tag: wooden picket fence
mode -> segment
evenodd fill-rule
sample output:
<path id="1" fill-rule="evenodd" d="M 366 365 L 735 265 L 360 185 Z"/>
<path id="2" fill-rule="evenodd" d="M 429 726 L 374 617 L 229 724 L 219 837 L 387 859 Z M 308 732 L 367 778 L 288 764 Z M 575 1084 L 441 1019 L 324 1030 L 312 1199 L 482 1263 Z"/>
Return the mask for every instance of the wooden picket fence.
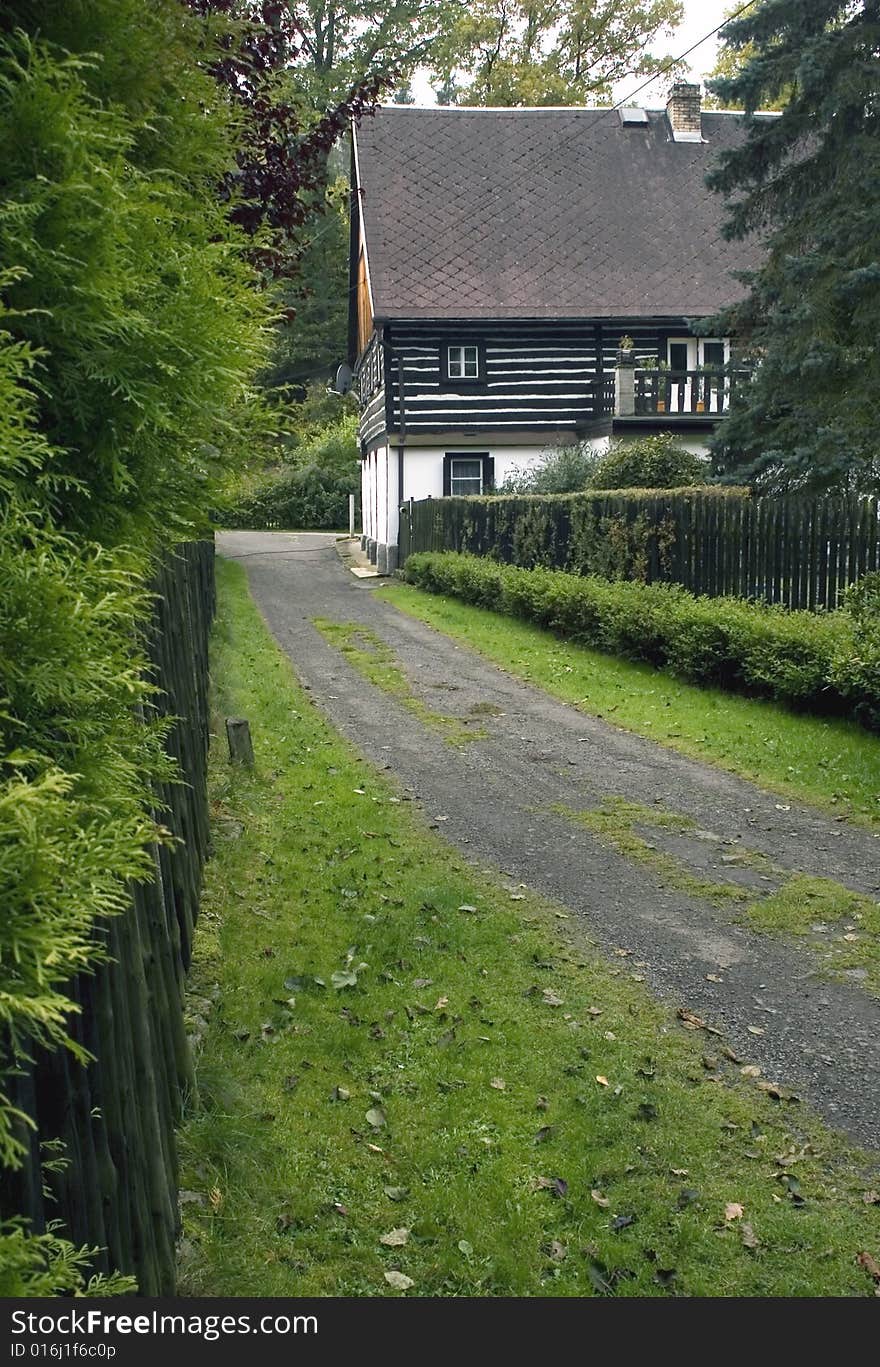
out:
<path id="1" fill-rule="evenodd" d="M 2 1214 L 26 1216 L 35 1232 L 60 1219 L 63 1235 L 76 1243 L 99 1247 L 95 1270 L 116 1270 L 135 1275 L 141 1295 L 169 1295 L 174 1289 L 178 1214 L 175 1127 L 192 1073 L 183 1013 L 184 987 L 199 904 L 202 866 L 208 850 L 207 760 L 208 744 L 208 635 L 215 608 L 213 542 L 179 546 L 166 560 L 153 587 L 157 596 L 149 648 L 153 678 L 163 692 L 155 698 L 159 713 L 176 718 L 168 741 L 185 781 L 160 787 L 156 794 L 157 816 L 182 843 L 154 848 L 154 880 L 131 888 L 131 907 L 104 926 L 111 961 L 71 983 L 70 996 L 80 1009 L 71 1019 L 70 1033 L 95 1060 L 84 1067 L 65 1050 L 34 1050 L 31 1062 L 17 1065 L 11 1100 L 34 1125 L 20 1131 L 29 1153 L 20 1171 L 2 1174 Z"/>
<path id="2" fill-rule="evenodd" d="M 694 593 L 712 596 L 729 595 L 811 610 L 836 609 L 847 586 L 868 572 L 880 569 L 880 500 L 869 497 L 753 497 L 735 490 L 590 493 L 562 496 L 428 499 L 404 504 L 400 510 L 400 564 L 414 551 L 462 550 L 530 568 L 540 565 L 569 571 L 681 584 Z"/>

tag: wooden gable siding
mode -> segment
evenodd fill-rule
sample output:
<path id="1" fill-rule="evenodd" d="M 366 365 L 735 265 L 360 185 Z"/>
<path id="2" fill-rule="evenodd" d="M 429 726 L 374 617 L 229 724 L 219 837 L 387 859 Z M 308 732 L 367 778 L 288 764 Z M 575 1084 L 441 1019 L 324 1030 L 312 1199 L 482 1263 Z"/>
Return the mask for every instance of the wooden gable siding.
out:
<path id="1" fill-rule="evenodd" d="M 363 352 L 370 340 L 373 329 L 373 319 L 367 275 L 365 255 L 362 247 L 358 256 L 357 278 L 356 282 L 357 308 L 358 352 Z"/>
<path id="2" fill-rule="evenodd" d="M 598 371 L 597 328 L 591 324 L 522 324 L 497 322 L 480 324 L 395 324 L 392 329 L 388 413 L 390 430 L 400 431 L 401 364 L 404 372 L 405 427 L 407 434 L 470 430 L 475 432 L 588 428 L 602 415 L 595 396 Z M 486 383 L 456 390 L 450 381 L 444 386 L 441 375 L 441 348 L 450 345 L 480 342 L 485 351 Z"/>

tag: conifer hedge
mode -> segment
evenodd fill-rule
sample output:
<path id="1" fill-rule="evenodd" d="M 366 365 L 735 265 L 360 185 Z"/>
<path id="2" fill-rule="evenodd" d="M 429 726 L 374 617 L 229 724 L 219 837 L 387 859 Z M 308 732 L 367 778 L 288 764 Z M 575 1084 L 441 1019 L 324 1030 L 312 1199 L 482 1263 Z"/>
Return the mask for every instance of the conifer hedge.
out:
<path id="1" fill-rule="evenodd" d="M 159 560 L 172 544 L 202 534 L 206 514 L 256 412 L 249 381 L 263 359 L 269 318 L 241 237 L 215 193 L 233 154 L 235 128 L 201 62 L 206 50 L 204 24 L 175 0 L 93 0 L 89 2 L 9 0 L 0 13 L 0 547 L 0 1182 L 25 1162 L 30 1121 L 10 1100 L 19 1070 L 37 1050 L 61 1050 L 79 1069 L 87 1054 L 76 1037 L 71 982 L 107 957 L 107 925 L 132 914 L 129 884 L 153 876 L 162 817 L 156 785 L 180 778 L 165 743 L 170 721 L 161 720 L 147 666 L 148 588 Z M 0 1294 L 45 1294 L 89 1290 L 90 1257 L 64 1239 L 64 1230 L 30 1231 L 5 1202 L 0 1227 Z M 126 1284 L 107 1279 L 91 1290 L 115 1290 Z"/>

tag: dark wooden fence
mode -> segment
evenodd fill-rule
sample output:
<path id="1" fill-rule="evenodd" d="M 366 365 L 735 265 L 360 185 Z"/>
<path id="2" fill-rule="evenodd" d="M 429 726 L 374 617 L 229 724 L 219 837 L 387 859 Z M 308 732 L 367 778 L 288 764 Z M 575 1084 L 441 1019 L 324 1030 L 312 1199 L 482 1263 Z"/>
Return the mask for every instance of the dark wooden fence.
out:
<path id="1" fill-rule="evenodd" d="M 731 491 L 647 493 L 643 492 L 542 497 L 448 498 L 407 503 L 400 508 L 400 564 L 413 551 L 454 550 L 490 556 L 501 562 L 641 579 L 647 582 L 675 582 L 700 595 L 737 595 L 810 610 L 836 608 L 847 585 L 880 566 L 880 505 L 877 498 L 841 497 L 751 497 Z"/>
<path id="2" fill-rule="evenodd" d="M 155 584 L 157 599 L 149 650 L 156 680 L 164 693 L 157 699 L 159 711 L 176 718 L 169 741 L 184 780 L 157 791 L 157 817 L 183 843 L 155 848 L 155 881 L 132 887 L 130 910 L 104 926 L 112 961 L 72 984 L 71 996 L 81 1009 L 72 1019 L 71 1034 L 95 1059 L 85 1067 L 64 1051 L 35 1050 L 32 1064 L 19 1067 L 12 1099 L 36 1127 L 28 1135 L 29 1157 L 21 1171 L 3 1176 L 3 1216 L 24 1215 L 38 1232 L 51 1220 L 63 1221 L 65 1238 L 105 1249 L 95 1260 L 96 1269 L 133 1273 L 143 1296 L 173 1292 L 178 1224 L 177 1167 L 174 1129 L 192 1073 L 183 1015 L 184 982 L 198 909 L 202 867 L 207 852 L 208 634 L 215 607 L 213 543 L 203 542 L 180 546 L 165 562 Z"/>

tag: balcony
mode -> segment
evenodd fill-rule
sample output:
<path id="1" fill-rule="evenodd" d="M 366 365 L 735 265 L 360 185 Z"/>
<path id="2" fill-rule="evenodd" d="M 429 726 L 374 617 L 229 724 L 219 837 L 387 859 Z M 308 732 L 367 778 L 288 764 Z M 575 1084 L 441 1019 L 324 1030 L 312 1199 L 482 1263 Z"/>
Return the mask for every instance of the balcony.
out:
<path id="1" fill-rule="evenodd" d="M 675 423 L 712 426 L 728 412 L 737 388 L 748 379 L 750 372 L 743 369 L 712 369 L 704 367 L 686 370 L 672 370 L 655 367 L 636 368 L 627 358 L 619 360 L 614 376 L 613 417 L 615 421 L 637 424 L 671 420 Z"/>

